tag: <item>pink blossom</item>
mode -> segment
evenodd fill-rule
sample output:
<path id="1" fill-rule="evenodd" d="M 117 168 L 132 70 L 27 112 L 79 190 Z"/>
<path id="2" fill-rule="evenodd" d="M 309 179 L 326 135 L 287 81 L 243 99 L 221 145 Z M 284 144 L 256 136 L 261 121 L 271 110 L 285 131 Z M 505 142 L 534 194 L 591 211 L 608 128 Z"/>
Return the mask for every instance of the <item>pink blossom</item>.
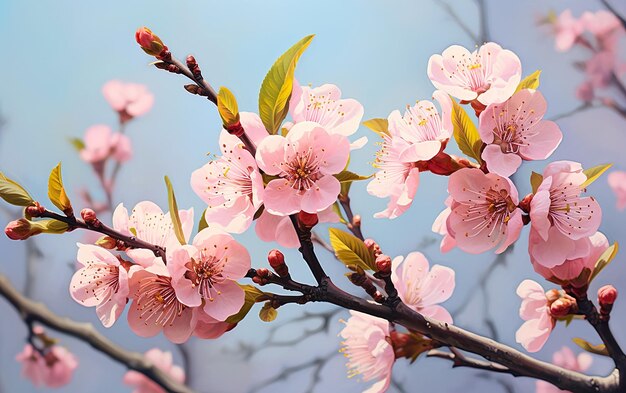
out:
<path id="1" fill-rule="evenodd" d="M 600 256 L 609 246 L 609 242 L 605 235 L 598 231 L 594 235 L 576 240 L 569 239 L 555 243 L 544 241 L 536 230 L 531 230 L 529 237 L 529 253 L 534 270 L 548 280 L 556 282 L 574 280 L 586 269 L 593 271 L 596 263 Z M 554 265 L 549 267 L 544 266 L 547 262 Z M 566 250 L 558 250 L 563 248 Z"/>
<path id="2" fill-rule="evenodd" d="M 541 285 L 531 280 L 525 280 L 517 287 L 517 294 L 522 300 L 519 313 L 521 318 L 525 321 L 516 333 L 516 342 L 520 343 L 528 352 L 536 352 L 540 350 L 547 340 L 555 324 L 555 320 L 550 314 L 547 299 L 544 290 Z"/>
<path id="3" fill-rule="evenodd" d="M 576 91 L 576 97 L 581 100 L 587 103 L 590 103 L 595 97 L 595 93 L 593 83 L 589 81 L 586 81 L 581 84 L 578 87 Z"/>
<path id="4" fill-rule="evenodd" d="M 618 18 L 611 12 L 604 10 L 594 12 L 584 12 L 581 17 L 581 21 L 587 31 L 594 35 L 601 49 L 615 53 L 617 43 L 619 36 L 623 34 L 624 30 Z"/>
<path id="5" fill-rule="evenodd" d="M 447 233 L 454 238 L 458 247 L 467 253 L 478 254 L 497 246 L 496 253 L 501 253 L 518 238 L 523 225 L 521 211 L 517 208 L 518 202 L 518 193 L 513 183 L 508 179 L 492 173 L 485 174 L 479 169 L 461 169 L 450 176 L 448 190 L 452 199 L 451 212 L 447 220 Z"/>
<path id="6" fill-rule="evenodd" d="M 118 205 L 113 213 L 112 221 L 114 229 L 126 235 L 135 236 L 139 239 L 147 242 L 167 249 L 180 244 L 175 235 L 171 218 L 169 213 L 164 213 L 159 206 L 150 201 L 142 201 L 135 206 L 129 216 L 128 211 L 122 203 Z M 154 253 L 147 249 L 129 249 L 126 252 L 135 262 L 145 267 L 151 265 L 154 260 Z M 193 208 L 186 210 L 179 210 L 179 214 L 185 239 L 188 240 L 194 225 Z"/>
<path id="7" fill-rule="evenodd" d="M 561 350 L 554 353 L 552 359 L 552 363 L 560 367 L 573 371 L 580 372 L 584 372 L 589 369 L 593 361 L 592 357 L 589 353 L 581 352 L 577 357 L 570 348 L 564 346 Z M 536 393 L 566 393 L 569 391 L 564 391 L 545 381 L 536 381 Z"/>
<path id="8" fill-rule="evenodd" d="M 194 308 L 194 313 L 196 314 L 197 322 L 193 335 L 202 339 L 215 339 L 221 337 L 225 333 L 234 328 L 237 324 L 233 324 L 223 321 L 219 321 L 209 316 L 200 308 Z"/>
<path id="9" fill-rule="evenodd" d="M 453 236 L 448 233 L 447 224 L 447 220 L 451 213 L 451 207 L 452 199 L 449 195 L 445 202 L 446 207 L 437 217 L 433 223 L 432 227 L 432 231 L 439 234 L 443 236 L 440 245 L 440 250 L 442 253 L 446 253 L 456 246 L 456 241 Z"/>
<path id="10" fill-rule="evenodd" d="M 616 206 L 618 210 L 624 210 L 626 207 L 626 172 L 622 171 L 612 171 L 608 176 L 608 183 L 610 187 L 613 191 L 616 196 L 617 200 Z"/>
<path id="11" fill-rule="evenodd" d="M 617 65 L 616 60 L 615 53 L 611 51 L 605 50 L 594 53 L 591 59 L 588 60 L 585 64 L 585 70 L 588 82 L 595 88 L 603 88 L 609 86 L 612 82 Z"/>
<path id="12" fill-rule="evenodd" d="M 236 280 L 243 278 L 251 267 L 251 260 L 248 251 L 230 235 L 224 232 L 207 228 L 198 233 L 193 240 L 192 245 L 180 246 L 172 251 L 171 257 L 168 261 L 168 268 L 172 278 L 172 283 L 179 301 L 190 307 L 198 307 L 202 306 L 205 313 L 216 320 L 221 321 L 238 312 L 243 304 L 245 295 L 243 289 L 237 284 Z"/>
<path id="13" fill-rule="evenodd" d="M 278 177 L 267 184 L 264 195 L 264 201 L 265 209 L 274 214 L 283 215 L 288 215 L 302 211 L 310 213 L 316 213 L 325 209 L 334 203 L 340 191 L 340 183 L 333 175 L 339 173 L 345 168 L 349 154 L 349 143 L 345 136 L 334 134 L 330 134 L 316 123 L 310 122 L 302 122 L 294 125 L 285 138 L 279 135 L 271 135 L 263 139 L 257 148 L 256 157 L 260 169 L 269 175 Z"/>
<path id="14" fill-rule="evenodd" d="M 167 268 L 159 258 L 155 258 L 154 263 L 146 268 L 135 272 L 130 279 L 130 294 L 133 300 L 128 313 L 128 324 L 134 333 L 142 337 L 152 337 L 162 331 L 169 340 L 175 343 L 181 343 L 187 341 L 196 327 L 196 319 L 192 309 L 179 301 Z"/>
<path id="15" fill-rule="evenodd" d="M 577 39 L 584 31 L 584 21 L 582 19 L 577 19 L 572 16 L 571 10 L 567 9 L 559 15 L 555 23 L 556 45 L 556 49 L 562 52 L 568 51 L 573 45 Z"/>
<path id="16" fill-rule="evenodd" d="M 145 353 L 144 357 L 156 367 L 170 376 L 174 380 L 180 383 L 184 383 L 185 379 L 185 374 L 182 368 L 173 364 L 173 357 L 171 352 L 164 352 L 157 348 L 153 348 Z M 132 393 L 165 393 L 165 390 L 162 388 L 152 380 L 143 374 L 133 370 L 131 370 L 126 372 L 123 378 L 124 384 L 134 387 Z"/>
<path id="17" fill-rule="evenodd" d="M 126 136 L 119 133 L 113 133 L 111 129 L 105 125 L 96 125 L 89 128 L 86 132 L 84 138 L 85 147 L 80 152 L 80 156 L 84 161 L 95 164 L 102 162 L 112 156 L 116 161 L 123 162 L 128 161 L 132 156 L 132 149 L 130 139 Z"/>
<path id="18" fill-rule="evenodd" d="M 467 49 L 457 45 L 453 45 L 448 48 L 441 55 L 435 54 L 429 59 L 428 68 L 428 75 L 435 87 L 461 100 L 470 101 L 477 99 L 480 103 L 487 105 L 506 101 L 513 94 L 521 79 L 521 63 L 517 55 L 509 50 L 502 49 L 498 44 L 490 42 L 483 45 L 477 50 L 471 53 Z"/>
<path id="19" fill-rule="evenodd" d="M 511 176 L 518 168 L 523 160 L 542 160 L 550 156 L 562 141 L 562 134 L 557 124 L 547 120 L 542 120 L 547 108 L 545 99 L 539 91 L 528 89 L 523 89 L 516 93 L 504 103 L 490 105 L 480 114 L 479 131 L 482 141 L 487 144 L 482 153 L 482 157 L 485 161 L 490 172 L 493 172 L 505 177 Z"/>
<path id="20" fill-rule="evenodd" d="M 118 80 L 111 80 L 103 86 L 102 91 L 105 98 L 114 110 L 129 116 L 130 118 L 139 116 L 148 112 L 152 107 L 154 102 L 154 98 L 145 85 L 133 83 L 125 83 Z"/>
<path id="21" fill-rule="evenodd" d="M 575 162 L 567 161 L 557 161 L 548 165 L 543 172 L 543 180 L 533 197 L 530 206 L 530 215 L 532 227 L 549 245 L 544 248 L 551 249 L 549 257 L 540 253 L 534 254 L 539 263 L 548 268 L 552 267 L 564 260 L 567 253 L 574 247 L 568 239 L 575 240 L 593 235 L 600 225 L 602 214 L 600 207 L 593 197 L 581 197 L 582 185 L 587 179 L 580 164 Z"/>
<path id="22" fill-rule="evenodd" d="M 223 130 L 220 136 L 220 146 L 222 155 L 191 174 L 191 185 L 193 190 L 208 206 L 205 212 L 205 220 L 209 223 L 217 226 L 231 233 L 242 233 L 249 227 L 252 222 L 254 214 L 262 204 L 263 196 L 263 181 L 254 158 L 244 147 L 240 139 Z M 259 117 L 255 114 L 241 113 L 241 123 L 248 134 Z M 263 132 L 267 133 L 263 127 Z"/>
<path id="23" fill-rule="evenodd" d="M 129 272 L 121 265 L 119 260 L 106 249 L 94 245 L 78 244 L 77 260 L 82 267 L 74 274 L 70 283 L 70 294 L 75 301 L 87 307 L 96 307 L 96 312 L 100 320 L 105 327 L 110 327 L 119 317 L 125 308 L 129 291 L 128 276 L 140 268 L 132 265 Z"/>
<path id="24" fill-rule="evenodd" d="M 392 280 L 402 301 L 416 311 L 426 316 L 443 322 L 452 323 L 452 317 L 446 309 L 438 304 L 450 298 L 455 286 L 455 273 L 452 269 L 439 265 L 434 265 L 429 271 L 429 262 L 421 252 L 410 252 L 406 258 L 399 256 L 392 260 Z"/>
<path id="25" fill-rule="evenodd" d="M 31 344 L 26 344 L 22 352 L 16 356 L 16 360 L 22 363 L 22 375 L 33 383 L 36 387 L 46 386 L 52 388 L 58 388 L 63 386 L 69 384 L 73 376 L 74 371 L 78 365 L 76 357 L 70 352 L 64 348 L 56 345 L 44 350 L 45 354 L 43 355 L 32 347 Z"/>
<path id="26" fill-rule="evenodd" d="M 347 366 L 349 377 L 359 375 L 364 382 L 376 381 L 373 385 L 363 393 L 381 393 L 387 390 L 391 382 L 391 373 L 395 358 L 394 350 L 390 342 L 390 330 L 388 321 L 355 311 L 350 311 L 351 316 L 346 323 L 345 327 L 340 333 L 343 339 L 341 352 L 348 358 Z"/>

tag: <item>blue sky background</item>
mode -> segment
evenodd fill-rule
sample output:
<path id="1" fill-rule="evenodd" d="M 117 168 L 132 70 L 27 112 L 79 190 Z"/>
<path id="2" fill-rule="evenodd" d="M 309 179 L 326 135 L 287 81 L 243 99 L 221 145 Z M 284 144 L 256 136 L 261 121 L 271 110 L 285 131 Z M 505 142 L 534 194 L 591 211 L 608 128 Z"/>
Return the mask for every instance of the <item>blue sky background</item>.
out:
<path id="1" fill-rule="evenodd" d="M 258 90 L 266 71 L 280 54 L 303 36 L 313 33 L 317 36 L 301 60 L 295 75 L 303 83 L 336 83 L 346 96 L 358 99 L 365 106 L 365 118 L 381 117 L 416 100 L 429 98 L 434 89 L 426 74 L 427 58 L 453 44 L 476 45 L 434 0 L 289 2 L 285 0 L 251 1 L 193 1 L 160 3 L 145 1 L 74 2 L 66 0 L 46 2 L 0 0 L 0 47 L 3 51 L 0 78 L 0 110 L 8 123 L 0 135 L 0 168 L 44 199 L 49 170 L 63 160 L 65 183 L 77 204 L 79 188 L 98 189 L 98 183 L 67 141 L 68 136 L 82 136 L 86 128 L 98 122 L 115 126 L 116 118 L 101 94 L 101 86 L 111 78 L 146 84 L 156 97 L 153 111 L 128 125 L 136 157 L 121 171 L 115 200 L 130 207 L 146 198 L 167 206 L 163 175 L 170 175 L 181 207 L 193 206 L 199 215 L 204 206 L 188 186 L 191 172 L 206 162 L 206 153 L 218 151 L 217 140 L 220 124 L 214 106 L 183 91 L 184 78 L 148 67 L 149 58 L 133 42 L 136 28 L 145 24 L 159 34 L 179 59 L 192 52 L 198 59 L 206 79 L 216 87 L 227 86 L 236 94 L 241 110 L 256 111 Z M 323 369 L 316 391 L 357 392 L 369 386 L 346 378 L 342 359 L 337 352 L 342 313 L 332 320 L 330 334 L 311 337 L 294 347 L 265 350 L 248 359 L 233 353 L 240 342 L 259 342 L 266 336 L 268 326 L 253 315 L 220 341 L 192 341 L 187 345 L 192 354 L 192 386 L 200 392 L 246 392 L 283 368 L 319 356 L 334 356 Z M 548 118 L 578 106 L 574 92 L 582 77 L 571 64 L 587 57 L 585 52 L 556 53 L 549 29 L 536 27 L 536 20 L 551 9 L 573 8 L 575 15 L 601 6 L 595 1 L 537 1 L 509 2 L 490 0 L 488 4 L 488 22 L 492 40 L 520 55 L 525 75 L 542 68 L 541 89 L 548 102 Z M 435 244 L 424 245 L 424 239 L 435 238 L 429 230 L 445 199 L 447 178 L 424 175 L 411 211 L 394 221 L 372 219 L 372 214 L 384 208 L 386 201 L 367 196 L 364 183 L 353 185 L 353 209 L 363 216 L 363 233 L 378 240 L 386 253 L 396 256 L 420 249 L 434 263 L 448 265 L 457 271 L 457 291 L 446 304 L 452 311 L 476 290 L 476 284 L 495 256 L 489 253 L 473 257 L 455 250 L 443 256 Z M 77 242 L 83 237 L 78 233 L 60 237 L 49 236 L 36 239 L 47 255 L 38 262 L 34 296 L 56 312 L 81 321 L 90 321 L 112 340 L 132 350 L 143 351 L 155 346 L 173 351 L 177 362 L 182 363 L 176 348 L 161 337 L 143 339 L 131 334 L 124 319 L 108 330 L 99 325 L 94 312 L 73 302 L 67 294 Z M 588 166 L 612 161 L 617 169 L 626 169 L 624 120 L 601 108 L 559 120 L 565 139 L 551 159 L 575 159 Z M 506 263 L 493 272 L 488 289 L 489 313 L 498 328 L 500 340 L 515 347 L 514 332 L 521 324 L 515 287 L 525 278 L 541 279 L 533 274 L 526 251 L 527 228 Z M 409 391 L 467 392 L 502 391 L 502 386 L 472 370 L 451 370 L 448 362 L 422 359 L 410 367 L 400 360 L 393 371 Z M 63 343 L 81 359 L 73 382 L 59 391 L 109 392 L 130 390 L 121 384 L 124 368 L 79 342 L 63 336 Z M 23 346 L 27 331 L 13 310 L 0 299 L 0 389 L 3 393 L 36 391 L 28 382 L 19 377 L 19 366 L 13 359 Z M 614 210 L 615 199 L 603 178 L 589 188 L 602 205 L 605 219 L 600 229 L 613 241 L 625 242 L 624 214 Z M 24 287 L 24 245 L 1 236 L 0 270 L 19 288 Z M 580 322 L 567 329 L 560 325 L 538 357 L 549 360 L 553 352 L 578 335 L 597 342 L 589 327 Z M 483 319 L 484 298 L 479 293 L 455 319 L 457 325 L 485 335 L 490 332 Z M 593 286 L 614 283 L 620 291 L 626 291 L 623 257 L 619 256 Z M 261 391 L 305 392 L 309 382 L 309 371 L 304 371 Z M 264 265 L 266 252 L 277 245 L 257 241 L 252 231 L 238 237 L 250 250 L 256 266 Z M 376 146 L 372 143 L 352 156 L 353 170 L 369 175 Z M 478 14 L 473 0 L 450 1 L 469 27 L 477 30 Z M 617 339 L 626 343 L 626 309 L 619 301 L 613 320 Z M 527 180 L 531 170 L 541 171 L 545 162 L 524 165 L 517 178 L 520 196 L 531 190 Z M 300 280 L 311 280 L 295 252 L 286 252 L 291 269 Z M 340 279 L 344 268 L 322 249 L 320 254 L 328 270 Z M 519 392 L 530 391 L 534 381 L 504 377 Z M 303 309 L 293 306 L 279 309 L 278 323 L 300 314 Z M 605 359 L 596 359 L 590 372 L 606 374 L 610 365 Z M 288 338 L 316 323 L 284 328 L 279 335 Z M 362 127 L 359 133 L 375 141 L 376 136 Z M 328 309 L 323 305 L 312 305 L 308 311 Z M 3 224 L 13 218 L 2 216 Z"/>

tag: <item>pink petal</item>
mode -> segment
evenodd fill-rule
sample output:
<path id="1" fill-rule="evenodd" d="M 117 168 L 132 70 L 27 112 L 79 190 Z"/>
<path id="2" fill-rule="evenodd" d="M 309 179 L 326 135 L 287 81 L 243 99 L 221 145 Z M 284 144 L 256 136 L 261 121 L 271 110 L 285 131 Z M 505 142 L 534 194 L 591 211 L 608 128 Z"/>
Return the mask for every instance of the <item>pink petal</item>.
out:
<path id="1" fill-rule="evenodd" d="M 487 164 L 489 171 L 504 177 L 509 177 L 517 171 L 522 161 L 521 157 L 513 153 L 503 153 L 499 145 L 490 144 L 486 146 L 482 153 L 482 158 Z"/>
<path id="2" fill-rule="evenodd" d="M 305 192 L 301 200 L 301 210 L 310 213 L 316 213 L 325 209 L 332 205 L 336 200 L 341 188 L 340 182 L 333 176 L 327 175 L 316 181 L 314 186 L 312 188 Z"/>
<path id="3" fill-rule="evenodd" d="M 219 284 L 215 284 L 215 288 L 218 292 L 218 296 L 212 301 L 206 301 L 203 309 L 206 314 L 219 321 L 224 321 L 230 316 L 236 314 L 244 304 L 245 296 L 243 289 L 234 281 L 227 280 Z"/>
<path id="4" fill-rule="evenodd" d="M 287 142 L 285 138 L 279 135 L 270 135 L 262 140 L 262 141 L 257 147 L 256 156 L 256 160 L 260 169 L 269 175 L 277 175 L 282 172 L 281 165 L 285 158 L 285 145 Z"/>
<path id="5" fill-rule="evenodd" d="M 281 179 L 276 179 L 271 181 L 270 181 L 266 187 L 264 195 L 264 204 L 268 212 L 278 215 L 288 215 L 300 212 L 303 195 L 296 190 L 292 189 L 288 181 Z"/>

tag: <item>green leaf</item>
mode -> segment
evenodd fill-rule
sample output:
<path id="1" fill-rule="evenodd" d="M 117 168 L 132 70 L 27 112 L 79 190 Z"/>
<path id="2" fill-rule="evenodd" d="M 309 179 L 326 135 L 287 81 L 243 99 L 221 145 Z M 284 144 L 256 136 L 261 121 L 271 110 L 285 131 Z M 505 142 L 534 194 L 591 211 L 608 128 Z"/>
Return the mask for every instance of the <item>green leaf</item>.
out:
<path id="1" fill-rule="evenodd" d="M 82 139 L 78 138 L 69 138 L 69 141 L 72 145 L 78 152 L 82 151 L 85 147 L 85 144 Z"/>
<path id="2" fill-rule="evenodd" d="M 595 265 L 593 272 L 590 277 L 589 282 L 593 281 L 598 274 L 607 266 L 608 266 L 617 254 L 619 247 L 617 242 L 616 242 L 608 248 L 602 253 Z"/>
<path id="3" fill-rule="evenodd" d="M 332 206 L 333 211 L 336 213 L 339 218 L 340 223 L 344 224 L 344 225 L 348 224 L 347 220 L 344 218 L 338 202 L 335 202 Z"/>
<path id="4" fill-rule="evenodd" d="M 540 84 L 540 78 L 541 70 L 537 70 L 531 74 L 527 76 L 520 82 L 515 91 L 515 93 L 523 89 L 538 89 Z"/>
<path id="5" fill-rule="evenodd" d="M 198 228 L 198 232 L 199 232 L 208 227 L 208 224 L 205 217 L 206 209 L 205 209 L 202 214 L 199 221 Z"/>
<path id="6" fill-rule="evenodd" d="M 34 202 L 33 198 L 30 195 L 21 185 L 7 177 L 0 171 L 0 197 L 8 203 L 17 206 L 22 206 L 24 207 L 32 205 Z"/>
<path id="7" fill-rule="evenodd" d="M 603 344 L 594 345 L 581 338 L 573 338 L 572 341 L 584 350 L 591 353 L 605 356 L 609 356 L 608 352 L 605 345 Z"/>
<path id="8" fill-rule="evenodd" d="M 335 179 L 336 178 L 342 183 L 355 181 L 366 180 L 372 177 L 374 175 L 365 176 L 359 175 L 350 171 L 346 170 L 334 175 Z"/>
<path id="9" fill-rule="evenodd" d="M 267 184 L 273 180 L 278 179 L 280 179 L 280 177 L 275 175 L 269 175 L 265 173 L 262 173 L 261 175 L 262 177 L 264 186 L 268 185 Z"/>
<path id="10" fill-rule="evenodd" d="M 277 310 L 272 307 L 271 306 L 270 302 L 266 302 L 261 309 L 259 313 L 259 316 L 262 321 L 267 322 L 271 322 L 275 320 L 277 316 Z"/>
<path id="11" fill-rule="evenodd" d="M 288 112 L 288 102 L 292 92 L 294 74 L 296 65 L 300 57 L 312 41 L 314 35 L 309 35 L 298 42 L 276 60 L 263 80 L 259 96 L 259 114 L 265 127 L 269 134 L 276 134 Z"/>
<path id="12" fill-rule="evenodd" d="M 230 90 L 225 87 L 220 87 L 217 98 L 217 102 L 218 110 L 223 123 L 226 127 L 234 125 L 240 121 L 240 117 L 238 109 L 238 105 L 235 97 Z"/>
<path id="13" fill-rule="evenodd" d="M 167 189 L 168 195 L 168 202 L 170 214 L 174 232 L 177 238 L 181 245 L 187 244 L 184 235 L 181 222 L 178 211 L 178 207 L 176 201 L 173 188 L 169 178 L 166 176 L 164 177 Z"/>
<path id="14" fill-rule="evenodd" d="M 40 233 L 57 234 L 61 234 L 66 233 L 69 227 L 67 223 L 53 219 L 43 219 L 45 220 L 30 221 L 31 229 L 33 236 Z"/>
<path id="15" fill-rule="evenodd" d="M 468 156 L 474 158 L 478 163 L 482 163 L 481 155 L 482 141 L 475 125 L 462 107 L 454 100 L 453 101 L 452 121 L 454 130 L 454 137 L 461 151 Z"/>
<path id="16" fill-rule="evenodd" d="M 386 136 L 390 136 L 388 129 L 388 120 L 381 118 L 372 118 L 374 119 L 367 120 L 362 123 L 365 126 L 376 133 L 380 136 L 384 138 Z"/>
<path id="17" fill-rule="evenodd" d="M 346 265 L 356 265 L 361 267 L 365 270 L 376 270 L 375 265 L 375 260 L 372 254 L 361 240 L 351 234 L 348 233 L 336 228 L 330 228 L 329 231 L 331 245 L 338 259 Z"/>
<path id="18" fill-rule="evenodd" d="M 48 185 L 48 196 L 51 202 L 59 209 L 64 212 L 71 210 L 72 207 L 69 199 L 65 191 L 63 184 L 61 172 L 61 162 L 51 171 L 49 178 Z"/>
<path id="19" fill-rule="evenodd" d="M 229 316 L 225 321 L 230 324 L 234 324 L 239 322 L 244 319 L 251 309 L 253 305 L 257 302 L 257 299 L 261 299 L 265 298 L 265 294 L 256 287 L 252 285 L 245 285 L 237 284 L 244 290 L 245 296 L 244 303 L 242 307 L 239 312 L 233 315 Z"/>
<path id="20" fill-rule="evenodd" d="M 604 172 L 610 168 L 614 164 L 602 164 L 594 167 L 583 170 L 583 173 L 587 176 L 587 180 L 581 185 L 581 188 L 585 188 L 591 184 L 601 176 Z"/>
<path id="21" fill-rule="evenodd" d="M 533 194 L 536 193 L 539 187 L 543 181 L 543 176 L 533 171 L 531 174 L 530 181 L 532 189 Z"/>
<path id="22" fill-rule="evenodd" d="M 340 195 L 345 197 L 346 196 L 348 195 L 352 184 L 352 182 L 347 182 L 343 183 L 339 183 L 341 184 L 340 192 Z"/>

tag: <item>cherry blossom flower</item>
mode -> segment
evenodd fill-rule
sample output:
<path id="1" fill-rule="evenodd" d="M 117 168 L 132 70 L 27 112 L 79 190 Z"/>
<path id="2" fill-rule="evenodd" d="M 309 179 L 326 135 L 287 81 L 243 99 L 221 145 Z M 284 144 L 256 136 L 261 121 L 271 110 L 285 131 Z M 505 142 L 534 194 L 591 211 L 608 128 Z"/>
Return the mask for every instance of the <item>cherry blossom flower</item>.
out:
<path id="1" fill-rule="evenodd" d="M 450 298 L 455 286 L 455 273 L 452 269 L 439 265 L 434 265 L 429 271 L 429 262 L 421 252 L 410 252 L 406 258 L 399 256 L 392 260 L 392 280 L 402 301 L 416 311 L 426 316 L 452 324 L 452 318 L 449 312 L 443 307 L 438 304 Z"/>
<path id="2" fill-rule="evenodd" d="M 179 244 L 174 231 L 172 221 L 169 213 L 164 213 L 159 206 L 150 201 L 142 201 L 135 206 L 129 216 L 128 211 L 121 202 L 113 213 L 112 221 L 114 229 L 126 235 L 135 236 L 139 239 L 147 242 L 167 249 Z M 147 249 L 130 249 L 125 252 L 138 264 L 145 267 L 151 265 L 155 259 L 154 253 Z M 193 207 L 187 210 L 179 210 L 179 214 L 185 239 L 188 240 L 194 225 Z"/>
<path id="3" fill-rule="evenodd" d="M 162 331 L 169 340 L 175 343 L 185 342 L 192 334 L 196 326 L 196 320 L 192 309 L 179 301 L 167 268 L 160 258 L 155 258 L 154 263 L 148 267 L 135 272 L 130 279 L 130 294 L 133 300 L 128 313 L 128 324 L 134 333 L 142 337 L 152 337 Z"/>
<path id="4" fill-rule="evenodd" d="M 285 138 L 279 135 L 271 135 L 263 139 L 257 147 L 256 158 L 260 169 L 269 175 L 278 177 L 267 184 L 263 198 L 265 207 L 270 213 L 281 215 L 288 215 L 302 211 L 309 213 L 316 213 L 322 211 L 334 203 L 340 191 L 340 183 L 333 175 L 339 173 L 345 168 L 349 154 L 349 143 L 345 136 L 334 134 L 330 134 L 316 123 L 310 122 L 301 122 L 294 125 Z"/>
<path id="5" fill-rule="evenodd" d="M 137 266 L 131 266 L 128 271 L 115 256 L 105 249 L 94 245 L 78 244 L 77 260 L 82 267 L 74 274 L 70 283 L 70 294 L 75 301 L 87 307 L 96 307 L 96 312 L 100 320 L 105 327 L 110 327 L 119 317 L 125 308 L 129 291 L 128 276 L 140 268 Z"/>
<path id="6" fill-rule="evenodd" d="M 172 278 L 172 284 L 176 291 L 176 295 L 181 302 L 190 307 L 197 307 L 202 306 L 205 313 L 216 320 L 221 321 L 238 312 L 243 304 L 245 295 L 243 289 L 237 284 L 236 280 L 243 278 L 251 267 L 251 260 L 248 251 L 230 235 L 224 232 L 207 228 L 201 231 L 194 237 L 192 245 L 181 246 L 173 250 L 171 256 L 168 260 L 168 269 Z"/>
<path id="7" fill-rule="evenodd" d="M 610 187 L 613 191 L 617 199 L 616 206 L 618 210 L 624 210 L 626 207 L 626 172 L 622 171 L 612 171 L 608 176 L 608 183 Z"/>
<path id="8" fill-rule="evenodd" d="M 521 318 L 525 321 L 516 333 L 516 342 L 520 343 L 528 352 L 536 352 L 540 350 L 547 340 L 555 324 L 555 320 L 550 314 L 547 299 L 544 290 L 541 285 L 531 280 L 525 280 L 517 287 L 517 294 L 522 300 L 519 313 Z"/>
<path id="9" fill-rule="evenodd" d="M 557 124 L 547 120 L 542 120 L 547 108 L 545 99 L 539 91 L 528 89 L 523 89 L 516 93 L 504 103 L 489 105 L 480 115 L 479 131 L 482 141 L 487 144 L 482 153 L 482 157 L 485 161 L 490 172 L 493 172 L 505 177 L 511 176 L 518 168 L 523 160 L 542 160 L 550 156 L 562 141 L 562 134 Z"/>
<path id="10" fill-rule="evenodd" d="M 581 372 L 587 371 L 593 362 L 592 356 L 588 353 L 582 351 L 577 357 L 570 348 L 564 346 L 561 350 L 554 353 L 552 359 L 552 363 L 558 366 L 572 371 Z M 569 391 L 564 391 L 545 381 L 536 381 L 536 393 L 566 393 Z"/>
<path id="11" fill-rule="evenodd" d="M 46 386 L 50 388 L 58 388 L 69 384 L 73 376 L 74 371 L 78 365 L 78 361 L 74 355 L 66 349 L 56 345 L 44 350 L 44 355 L 33 348 L 31 344 L 26 344 L 22 352 L 16 356 L 16 360 L 22 363 L 22 375 L 33 383 L 36 387 Z"/>
<path id="12" fill-rule="evenodd" d="M 443 236 L 440 245 L 440 250 L 442 253 L 446 253 L 456 246 L 456 241 L 453 236 L 448 233 L 447 224 L 447 220 L 451 213 L 451 207 L 452 199 L 449 195 L 445 202 L 446 208 L 438 216 L 433 223 L 432 227 L 432 231 L 439 234 Z"/>
<path id="13" fill-rule="evenodd" d="M 560 14 L 556 20 L 554 25 L 556 37 L 555 45 L 557 50 L 563 52 L 568 51 L 583 32 L 585 28 L 585 24 L 583 20 L 574 18 L 571 12 L 571 10 L 567 9 Z"/>
<path id="14" fill-rule="evenodd" d="M 152 348 L 144 354 L 145 358 L 151 362 L 156 367 L 170 376 L 174 380 L 180 383 L 184 383 L 185 379 L 185 374 L 182 368 L 173 364 L 173 357 L 171 351 L 164 352 L 157 348 Z M 132 393 L 165 393 L 165 390 L 162 388 L 152 380 L 143 374 L 133 370 L 131 370 L 126 372 L 123 378 L 124 384 L 134 387 Z"/>
<path id="15" fill-rule="evenodd" d="M 581 17 L 581 21 L 585 29 L 594 35 L 601 49 L 615 53 L 618 37 L 624 33 L 624 29 L 619 19 L 611 12 L 604 10 L 599 10 L 595 12 L 584 12 Z"/>
<path id="16" fill-rule="evenodd" d="M 348 358 L 347 366 L 349 377 L 360 375 L 364 382 L 376 381 L 373 385 L 363 393 L 381 393 L 387 390 L 391 382 L 391 372 L 395 359 L 394 351 L 390 342 L 390 330 L 388 321 L 355 311 L 350 311 L 351 316 L 346 323 L 345 327 L 340 333 L 343 339 L 341 352 Z"/>
<path id="17" fill-rule="evenodd" d="M 105 98 L 114 110 L 120 113 L 123 117 L 126 116 L 126 121 L 146 113 L 152 108 L 154 102 L 154 98 L 145 85 L 133 83 L 125 83 L 118 80 L 111 80 L 104 85 L 102 91 Z"/>
<path id="18" fill-rule="evenodd" d="M 451 212 L 447 220 L 447 233 L 454 238 L 458 247 L 467 253 L 478 254 L 497 246 L 496 253 L 501 253 L 518 238 L 523 225 L 521 211 L 517 208 L 518 200 L 518 193 L 512 182 L 508 179 L 492 173 L 485 174 L 479 169 L 460 169 L 450 176 L 448 188 L 452 200 L 451 207 Z"/>
<path id="19" fill-rule="evenodd" d="M 518 57 L 512 51 L 503 49 L 497 43 L 489 42 L 473 52 L 469 52 L 466 48 L 456 45 L 451 46 L 443 51 L 442 55 L 436 54 L 430 57 L 428 65 L 428 75 L 435 87 L 461 100 L 468 101 L 476 100 L 485 105 L 504 102 L 512 96 L 521 79 L 521 63 Z"/>
<path id="20" fill-rule="evenodd" d="M 243 233 L 251 224 L 255 213 L 263 202 L 263 181 L 254 158 L 244 147 L 240 139 L 223 130 L 220 136 L 220 147 L 222 155 L 191 174 L 191 185 L 193 190 L 208 206 L 205 212 L 205 221 L 232 233 Z M 254 118 L 259 118 L 254 114 L 241 113 L 241 124 L 249 135 L 255 124 Z M 263 132 L 267 133 L 263 127 Z"/>
<path id="21" fill-rule="evenodd" d="M 107 158 L 111 157 L 117 161 L 121 162 L 125 162 L 132 158 L 132 149 L 130 139 L 126 136 L 119 133 L 113 133 L 111 129 L 105 125 L 94 125 L 87 130 L 84 137 L 84 143 L 85 147 L 80 151 L 80 157 L 85 161 L 94 164 L 104 162 Z"/>

